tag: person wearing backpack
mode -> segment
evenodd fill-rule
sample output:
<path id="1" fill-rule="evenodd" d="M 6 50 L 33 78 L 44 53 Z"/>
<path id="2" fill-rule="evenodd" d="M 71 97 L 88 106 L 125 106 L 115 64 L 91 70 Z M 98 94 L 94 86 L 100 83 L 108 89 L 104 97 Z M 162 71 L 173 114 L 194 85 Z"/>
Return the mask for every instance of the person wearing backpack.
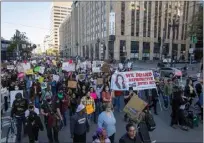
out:
<path id="1" fill-rule="evenodd" d="M 29 107 L 29 114 L 26 118 L 25 127 L 25 129 L 28 134 L 29 139 L 29 143 L 33 143 L 38 141 L 38 136 L 39 130 L 43 131 L 44 130 L 43 125 L 40 118 L 34 110 L 35 109 L 33 104 L 30 104 Z"/>

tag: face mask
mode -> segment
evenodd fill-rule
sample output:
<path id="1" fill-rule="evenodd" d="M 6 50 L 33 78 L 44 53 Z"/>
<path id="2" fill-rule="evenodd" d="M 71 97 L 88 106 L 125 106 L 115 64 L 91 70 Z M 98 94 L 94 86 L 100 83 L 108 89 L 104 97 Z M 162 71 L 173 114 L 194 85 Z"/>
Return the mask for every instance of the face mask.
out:
<path id="1" fill-rule="evenodd" d="M 63 98 L 63 93 L 58 93 L 58 98 L 61 99 Z"/>
<path id="2" fill-rule="evenodd" d="M 49 99 L 45 100 L 49 103 L 51 102 L 51 99 Z"/>

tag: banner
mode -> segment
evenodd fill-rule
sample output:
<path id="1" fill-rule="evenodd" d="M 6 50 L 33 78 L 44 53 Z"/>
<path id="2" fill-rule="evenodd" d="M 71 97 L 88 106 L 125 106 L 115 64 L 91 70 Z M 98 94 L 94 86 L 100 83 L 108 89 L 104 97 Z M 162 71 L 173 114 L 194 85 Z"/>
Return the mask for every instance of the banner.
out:
<path id="1" fill-rule="evenodd" d="M 103 64 L 103 61 L 93 61 L 92 68 L 92 72 L 94 73 L 101 72 L 101 68 Z"/>
<path id="2" fill-rule="evenodd" d="M 63 62 L 62 65 L 62 70 L 64 70 L 68 72 L 71 71 L 75 71 L 75 64 L 73 63 L 71 64 L 67 62 Z"/>
<path id="3" fill-rule="evenodd" d="M 138 71 L 122 72 L 118 72 L 113 74 L 111 78 L 111 89 L 114 90 L 123 90 L 121 91 L 129 90 L 129 87 L 133 87 L 133 90 L 140 90 L 151 89 L 156 88 L 155 80 L 154 79 L 153 72 L 150 70 L 146 71 Z"/>
<path id="4" fill-rule="evenodd" d="M 12 107 L 13 102 L 15 99 L 15 97 L 17 93 L 21 93 L 23 96 L 23 90 L 12 90 L 14 91 L 10 91 L 10 107 Z"/>
<path id="5" fill-rule="evenodd" d="M 7 65 L 7 69 L 11 70 L 14 69 L 14 65 Z"/>

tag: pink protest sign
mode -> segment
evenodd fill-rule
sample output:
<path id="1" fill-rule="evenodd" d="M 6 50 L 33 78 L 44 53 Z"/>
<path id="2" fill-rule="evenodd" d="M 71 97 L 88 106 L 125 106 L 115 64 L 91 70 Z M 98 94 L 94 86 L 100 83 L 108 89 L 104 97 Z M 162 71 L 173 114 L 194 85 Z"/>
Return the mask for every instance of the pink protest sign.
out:
<path id="1" fill-rule="evenodd" d="M 18 78 L 23 78 L 24 77 L 24 73 L 22 72 L 20 73 L 18 73 Z"/>

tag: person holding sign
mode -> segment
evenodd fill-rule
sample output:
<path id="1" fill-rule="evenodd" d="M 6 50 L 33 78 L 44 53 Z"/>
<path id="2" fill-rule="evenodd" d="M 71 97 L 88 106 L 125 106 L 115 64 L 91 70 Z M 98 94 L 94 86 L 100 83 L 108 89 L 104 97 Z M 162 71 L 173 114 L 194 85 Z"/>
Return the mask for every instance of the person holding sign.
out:
<path id="1" fill-rule="evenodd" d="M 86 108 L 86 113 L 87 113 L 89 118 L 91 118 L 93 113 L 95 112 L 95 103 L 93 97 L 92 98 L 90 92 L 87 92 L 86 96 L 82 97 L 81 101 L 81 105 L 82 103 Z"/>

